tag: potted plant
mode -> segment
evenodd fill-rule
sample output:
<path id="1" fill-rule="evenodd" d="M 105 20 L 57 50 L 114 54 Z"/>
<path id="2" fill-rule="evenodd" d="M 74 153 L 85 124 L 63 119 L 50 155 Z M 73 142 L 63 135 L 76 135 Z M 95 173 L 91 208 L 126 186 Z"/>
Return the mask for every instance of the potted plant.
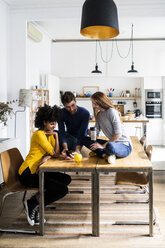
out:
<path id="1" fill-rule="evenodd" d="M 8 118 L 12 113 L 13 108 L 12 108 L 7 104 L 9 103 L 6 103 L 0 102 L 0 123 L 3 123 L 4 126 L 8 125 L 7 124 Z"/>
<path id="2" fill-rule="evenodd" d="M 136 108 L 137 106 L 137 102 L 135 100 L 133 103 L 133 107 Z"/>
<path id="3" fill-rule="evenodd" d="M 63 95 L 63 91 L 61 90 L 59 92 L 61 97 Z"/>
<path id="4" fill-rule="evenodd" d="M 130 91 L 128 90 L 126 90 L 126 97 L 130 97 Z"/>

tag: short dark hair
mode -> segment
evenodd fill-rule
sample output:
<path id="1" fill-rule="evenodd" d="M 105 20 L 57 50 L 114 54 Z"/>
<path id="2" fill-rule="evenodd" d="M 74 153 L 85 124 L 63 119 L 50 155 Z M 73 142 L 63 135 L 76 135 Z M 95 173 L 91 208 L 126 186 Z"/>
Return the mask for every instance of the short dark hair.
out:
<path id="1" fill-rule="evenodd" d="M 35 121 L 35 127 L 40 129 L 43 130 L 44 128 L 44 122 L 57 122 L 59 121 L 61 117 L 62 111 L 57 105 L 55 105 L 52 107 L 48 105 L 45 104 L 43 107 L 39 107 L 39 108 L 36 114 Z"/>
<path id="2" fill-rule="evenodd" d="M 71 91 L 66 91 L 61 97 L 61 101 L 63 104 L 64 105 L 67 103 L 69 103 L 74 100 L 76 103 L 76 99 L 74 95 Z"/>

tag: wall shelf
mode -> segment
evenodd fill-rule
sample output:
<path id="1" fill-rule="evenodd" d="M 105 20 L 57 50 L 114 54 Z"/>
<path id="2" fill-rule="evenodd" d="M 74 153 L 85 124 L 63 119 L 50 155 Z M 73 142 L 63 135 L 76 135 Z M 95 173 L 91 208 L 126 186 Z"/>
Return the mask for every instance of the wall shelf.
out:
<path id="1" fill-rule="evenodd" d="M 110 97 L 108 98 L 114 100 L 119 99 L 132 100 L 136 99 L 140 99 L 142 97 L 138 96 L 134 96 L 130 97 Z M 88 100 L 91 98 L 89 97 L 76 97 L 77 100 Z"/>
<path id="2" fill-rule="evenodd" d="M 36 129 L 35 130 L 34 123 L 35 115 L 38 110 L 38 109 L 40 106 L 44 106 L 44 104 L 48 104 L 49 106 L 49 90 L 43 89 L 34 89 L 32 90 L 33 92 L 31 107 L 31 117 L 30 121 L 31 125 L 30 132 L 31 130 L 31 137 L 32 135 Z"/>

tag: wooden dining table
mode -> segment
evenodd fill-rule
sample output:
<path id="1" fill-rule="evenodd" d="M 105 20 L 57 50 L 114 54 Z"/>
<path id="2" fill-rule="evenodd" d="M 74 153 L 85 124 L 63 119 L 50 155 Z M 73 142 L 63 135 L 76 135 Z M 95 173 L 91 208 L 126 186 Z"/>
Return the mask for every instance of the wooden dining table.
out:
<path id="1" fill-rule="evenodd" d="M 124 158 L 116 159 L 115 164 L 108 164 L 105 159 L 101 159 L 96 156 L 92 157 L 86 156 L 88 157 L 83 157 L 82 161 L 78 163 L 73 160 L 65 160 L 61 158 L 56 159 L 52 158 L 40 166 L 39 173 L 39 181 L 40 201 L 40 205 L 39 209 L 40 213 L 40 224 L 39 229 L 40 235 L 44 235 L 44 172 L 55 172 L 59 171 L 64 172 L 90 172 L 91 176 L 92 198 L 92 232 L 91 232 L 93 236 L 100 236 L 100 185 L 99 176 L 101 172 L 146 172 L 149 174 L 149 236 L 153 236 L 153 184 L 152 165 L 146 154 L 137 137 L 132 135 L 131 139 L 133 147 L 133 151 L 128 157 Z"/>

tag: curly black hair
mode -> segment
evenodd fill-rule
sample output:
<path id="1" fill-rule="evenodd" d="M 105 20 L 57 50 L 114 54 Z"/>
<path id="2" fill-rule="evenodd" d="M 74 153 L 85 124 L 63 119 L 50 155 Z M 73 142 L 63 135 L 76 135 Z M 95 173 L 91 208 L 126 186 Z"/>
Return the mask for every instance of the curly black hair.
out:
<path id="1" fill-rule="evenodd" d="M 61 101 L 63 104 L 64 105 L 67 103 L 69 103 L 74 100 L 75 102 L 76 100 L 76 99 L 74 95 L 71 91 L 66 91 L 61 97 Z"/>
<path id="2" fill-rule="evenodd" d="M 55 105 L 52 107 L 48 105 L 45 104 L 43 107 L 39 107 L 37 114 L 36 112 L 35 123 L 35 127 L 40 129 L 43 130 L 44 128 L 44 122 L 57 122 L 59 121 L 61 117 L 62 111 L 57 105 Z"/>

